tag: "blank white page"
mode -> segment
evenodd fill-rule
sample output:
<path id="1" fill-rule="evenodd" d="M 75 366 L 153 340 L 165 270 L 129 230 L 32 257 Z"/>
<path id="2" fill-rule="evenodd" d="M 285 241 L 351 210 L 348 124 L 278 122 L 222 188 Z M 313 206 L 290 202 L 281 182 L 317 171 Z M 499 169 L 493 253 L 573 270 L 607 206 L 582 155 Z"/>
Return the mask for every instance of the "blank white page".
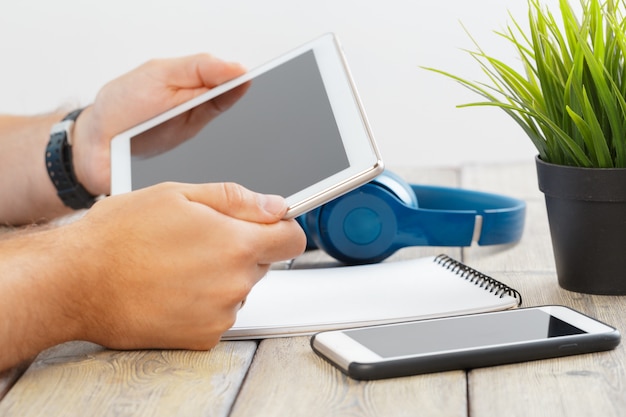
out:
<path id="1" fill-rule="evenodd" d="M 223 340 L 250 339 L 309 334 L 323 330 L 338 329 L 463 314 L 501 310 L 518 306 L 519 300 L 512 295 L 515 291 L 494 280 L 501 288 L 496 292 L 492 286 L 485 286 L 484 279 L 476 283 L 469 280 L 483 274 L 462 275 L 460 269 L 448 269 L 437 262 L 435 256 L 411 260 L 390 262 L 369 265 L 297 270 L 271 270 L 252 290 L 233 327 L 223 335 Z M 466 267 L 457 262 L 457 266 Z"/>

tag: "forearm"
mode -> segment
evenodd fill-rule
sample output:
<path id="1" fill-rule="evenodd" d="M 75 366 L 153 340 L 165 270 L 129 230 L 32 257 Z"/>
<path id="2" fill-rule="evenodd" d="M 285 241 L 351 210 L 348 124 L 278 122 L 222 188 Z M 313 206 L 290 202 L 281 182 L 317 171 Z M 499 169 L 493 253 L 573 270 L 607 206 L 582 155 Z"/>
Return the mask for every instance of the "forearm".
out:
<path id="1" fill-rule="evenodd" d="M 49 219 L 69 212 L 56 195 L 56 191 L 48 175 L 45 164 L 45 151 L 52 126 L 64 117 L 64 113 L 55 112 L 50 114 L 38 116 L 0 116 L 0 184 L 0 224 L 10 224 L 15 225 L 31 223 Z"/>
<path id="2" fill-rule="evenodd" d="M 0 370 L 8 368 L 34 356 L 41 351 L 62 342 L 74 339 L 80 328 L 77 319 L 81 315 L 73 310 L 78 307 L 72 300 L 77 289 L 73 288 L 71 270 L 74 265 L 63 258 L 62 253 L 72 249 L 64 246 L 63 239 L 59 238 L 59 230 L 45 229 L 34 226 L 31 230 L 23 230 L 4 233 L 0 236 L 0 264 L 2 268 L 0 279 L 0 358 Z"/>

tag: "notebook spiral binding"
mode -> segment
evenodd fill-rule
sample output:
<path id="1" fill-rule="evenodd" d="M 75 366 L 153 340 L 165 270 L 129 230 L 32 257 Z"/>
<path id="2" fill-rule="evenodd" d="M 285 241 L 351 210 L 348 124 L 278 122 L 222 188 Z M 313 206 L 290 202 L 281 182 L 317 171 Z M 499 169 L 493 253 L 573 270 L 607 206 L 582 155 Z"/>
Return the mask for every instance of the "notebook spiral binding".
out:
<path id="1" fill-rule="evenodd" d="M 513 296 L 518 302 L 519 307 L 522 303 L 522 296 L 518 291 L 491 277 L 484 274 L 444 254 L 436 256 L 434 261 L 443 267 L 458 275 L 468 281 L 486 290 L 501 298 L 505 295 Z"/>

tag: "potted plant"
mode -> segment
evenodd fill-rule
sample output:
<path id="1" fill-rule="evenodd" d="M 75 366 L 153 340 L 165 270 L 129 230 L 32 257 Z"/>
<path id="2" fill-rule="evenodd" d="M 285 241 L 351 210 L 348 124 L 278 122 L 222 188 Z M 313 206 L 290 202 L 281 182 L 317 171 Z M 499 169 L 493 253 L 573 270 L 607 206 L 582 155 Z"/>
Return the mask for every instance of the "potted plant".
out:
<path id="1" fill-rule="evenodd" d="M 528 25 L 526 29 L 515 18 L 506 30 L 498 34 L 506 39 L 520 56 L 519 70 L 488 54 L 475 42 L 477 50 L 470 52 L 488 77 L 488 82 L 473 82 L 451 73 L 429 68 L 455 80 L 483 97 L 484 101 L 459 106 L 494 106 L 504 111 L 522 127 L 538 151 L 536 162 L 539 187 L 545 196 L 559 284 L 566 289 L 593 294 L 626 294 L 626 18 L 626 0 L 582 0 L 576 9 L 566 0 L 559 0 L 558 14 L 554 14 L 538 0 L 529 0 Z"/>

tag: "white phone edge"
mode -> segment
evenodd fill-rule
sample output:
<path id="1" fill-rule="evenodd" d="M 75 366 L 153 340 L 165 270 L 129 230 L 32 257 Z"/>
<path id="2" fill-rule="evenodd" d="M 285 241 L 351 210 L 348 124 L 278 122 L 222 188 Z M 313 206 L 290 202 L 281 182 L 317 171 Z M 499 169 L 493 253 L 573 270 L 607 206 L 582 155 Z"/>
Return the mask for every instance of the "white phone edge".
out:
<path id="1" fill-rule="evenodd" d="M 429 354 L 386 358 L 382 357 L 355 340 L 351 338 L 344 333 L 347 329 L 326 331 L 315 334 L 310 343 L 325 356 L 346 372 L 348 371 L 351 363 L 370 364 L 376 364 L 395 361 L 407 358 L 429 357 Z M 475 315 L 510 314 L 521 310 L 536 309 L 541 310 L 574 326 L 575 326 L 589 334 L 615 333 L 616 329 L 584 314 L 568 307 L 557 305 L 548 305 L 544 306 L 527 307 L 523 309 L 514 309 L 484 313 L 470 314 Z M 411 321 L 399 323 L 368 327 L 380 327 L 401 326 L 413 323 Z M 457 318 L 463 316 L 452 316 L 425 320 L 423 321 L 439 321 Z M 516 342 L 497 346 L 513 346 L 525 344 L 530 341 Z M 465 349 L 448 351 L 439 353 L 451 353 L 463 351 Z M 484 346 L 479 349 L 489 348 Z"/>
<path id="2" fill-rule="evenodd" d="M 313 50 L 333 111 L 347 155 L 350 167 L 326 178 L 316 184 L 287 197 L 288 211 L 284 218 L 293 218 L 354 189 L 370 181 L 385 169 L 380 152 L 374 140 L 372 132 L 341 47 L 337 38 L 331 33 L 327 33 L 266 63 L 195 98 L 162 113 L 115 136 L 111 141 L 111 195 L 125 193 L 132 190 L 130 142 L 131 138 L 192 108 L 250 80 L 263 73 L 309 50 Z"/>

